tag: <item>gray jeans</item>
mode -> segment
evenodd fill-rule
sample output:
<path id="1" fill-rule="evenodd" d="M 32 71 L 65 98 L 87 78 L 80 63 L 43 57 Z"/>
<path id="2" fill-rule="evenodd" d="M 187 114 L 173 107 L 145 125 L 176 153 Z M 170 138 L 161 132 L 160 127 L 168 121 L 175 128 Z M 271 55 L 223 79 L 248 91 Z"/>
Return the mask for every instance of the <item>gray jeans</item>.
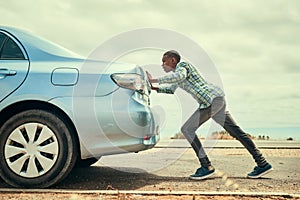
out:
<path id="1" fill-rule="evenodd" d="M 195 132 L 204 122 L 211 118 L 223 127 L 229 134 L 235 138 L 240 141 L 253 157 L 258 166 L 262 167 L 266 165 L 267 162 L 248 135 L 238 126 L 229 113 L 226 109 L 226 103 L 224 97 L 216 97 L 213 101 L 211 106 L 207 108 L 203 109 L 197 109 L 181 128 L 181 131 L 189 142 L 193 148 L 202 166 L 205 167 L 210 166 L 211 164 L 204 150 L 200 141 Z"/>

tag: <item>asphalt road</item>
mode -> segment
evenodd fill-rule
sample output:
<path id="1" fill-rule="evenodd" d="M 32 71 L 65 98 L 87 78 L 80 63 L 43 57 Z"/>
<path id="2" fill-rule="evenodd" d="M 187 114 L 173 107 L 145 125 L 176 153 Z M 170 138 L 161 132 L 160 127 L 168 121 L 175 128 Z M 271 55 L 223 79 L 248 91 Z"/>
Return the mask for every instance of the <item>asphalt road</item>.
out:
<path id="1" fill-rule="evenodd" d="M 98 190 L 133 190 L 178 191 L 197 191 L 214 192 L 218 191 L 249 192 L 282 192 L 292 194 L 300 194 L 300 144 L 297 142 L 280 142 L 281 148 L 278 149 L 279 142 L 267 142 L 257 143 L 263 153 L 267 159 L 274 167 L 274 171 L 263 178 L 255 180 L 247 179 L 246 174 L 252 170 L 255 164 L 247 151 L 234 141 L 222 141 L 217 144 L 212 145 L 208 145 L 207 151 L 210 158 L 218 173 L 211 178 L 200 181 L 193 181 L 188 179 L 188 176 L 194 172 L 199 166 L 197 159 L 188 144 L 183 140 L 178 140 L 171 143 L 164 141 L 158 144 L 156 148 L 142 152 L 102 157 L 97 163 L 88 168 L 79 168 L 72 171 L 68 178 L 58 185 L 52 188 L 55 189 Z M 9 186 L 0 179 L 0 188 L 9 188 Z M 234 148 L 224 148 L 226 147 L 236 147 Z"/>

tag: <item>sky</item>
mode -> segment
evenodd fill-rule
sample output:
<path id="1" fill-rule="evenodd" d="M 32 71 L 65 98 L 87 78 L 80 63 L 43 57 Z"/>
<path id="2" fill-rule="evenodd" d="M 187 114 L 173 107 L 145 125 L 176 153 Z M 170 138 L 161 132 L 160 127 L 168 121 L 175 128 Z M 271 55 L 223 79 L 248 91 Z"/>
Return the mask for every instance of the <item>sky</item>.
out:
<path id="1" fill-rule="evenodd" d="M 25 0 L 21 1 L 13 0 L 8 1 L 0 0 L 0 25 L 11 26 L 29 30 L 86 57 L 97 47 L 114 36 L 125 32 L 143 28 L 151 28 L 172 30 L 189 38 L 202 47 L 213 61 L 221 79 L 226 95 L 228 109 L 241 127 L 255 135 L 263 134 L 278 138 L 294 137 L 300 139 L 300 55 L 300 1 L 294 0 L 268 0 L 264 1 L 256 0 L 201 0 L 179 1 L 155 0 L 151 1 L 141 0 L 85 0 L 64 0 L 39 0 Z M 173 96 L 152 94 L 152 106 L 158 110 L 162 123 L 162 133 L 165 137 L 180 131 L 180 126 L 197 107 L 193 99 L 185 96 L 180 90 Z M 165 74 L 161 69 L 148 66 L 161 64 L 162 49 L 150 49 L 136 52 L 120 57 L 120 61 L 134 63 L 144 66 L 156 76 L 161 76 Z M 213 122 L 209 122 L 203 129 L 214 129 Z M 182 105 L 180 98 L 185 98 L 189 105 Z"/>

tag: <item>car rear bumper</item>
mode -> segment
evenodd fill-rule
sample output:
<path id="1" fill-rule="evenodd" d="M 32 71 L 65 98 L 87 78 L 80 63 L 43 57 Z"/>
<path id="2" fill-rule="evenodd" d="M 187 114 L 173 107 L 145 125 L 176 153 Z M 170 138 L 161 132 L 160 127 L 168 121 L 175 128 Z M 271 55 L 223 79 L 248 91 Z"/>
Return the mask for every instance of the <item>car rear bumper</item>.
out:
<path id="1" fill-rule="evenodd" d="M 143 139 L 143 144 L 146 146 L 144 147 L 149 147 L 147 148 L 146 149 L 154 147 L 160 139 L 159 128 L 159 126 L 156 126 L 155 131 L 155 135 L 151 136 L 145 136 Z"/>

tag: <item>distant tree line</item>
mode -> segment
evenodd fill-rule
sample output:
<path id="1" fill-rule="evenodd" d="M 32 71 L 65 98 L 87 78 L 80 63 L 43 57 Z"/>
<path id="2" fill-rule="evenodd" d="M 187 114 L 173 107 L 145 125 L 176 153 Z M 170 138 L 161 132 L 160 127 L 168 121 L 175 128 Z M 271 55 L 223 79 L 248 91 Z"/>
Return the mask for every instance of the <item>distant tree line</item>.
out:
<path id="1" fill-rule="evenodd" d="M 263 136 L 259 135 L 257 139 L 260 140 L 269 140 L 271 138 L 269 136 L 261 135 Z"/>
<path id="2" fill-rule="evenodd" d="M 222 131 L 218 131 L 212 132 L 210 138 L 214 139 L 227 140 L 232 140 L 236 139 L 232 137 L 227 131 L 223 130 Z M 251 139 L 255 139 L 256 137 L 248 133 L 246 133 Z"/>
<path id="3" fill-rule="evenodd" d="M 227 131 L 221 130 L 223 131 L 216 131 L 211 133 L 209 137 L 211 139 L 229 140 L 233 140 L 236 138 L 233 138 Z M 248 133 L 247 134 L 251 139 L 260 140 L 269 140 L 271 139 L 270 136 L 266 135 L 258 135 L 257 137 L 252 135 Z M 171 139 L 185 139 L 185 136 L 180 132 L 178 133 L 176 133 L 173 137 L 172 135 Z M 289 141 L 293 141 L 294 139 L 291 137 L 289 137 L 285 140 Z M 201 135 L 198 136 L 201 137 Z M 203 139 L 205 138 L 200 138 Z"/>
<path id="4" fill-rule="evenodd" d="M 172 139 L 185 139 L 185 136 L 181 133 L 176 133 L 175 135 L 170 138 Z"/>
<path id="5" fill-rule="evenodd" d="M 228 140 L 232 140 L 236 139 L 232 137 L 227 131 L 223 130 L 221 131 L 215 131 L 210 134 L 209 138 L 212 139 Z M 258 135 L 260 136 L 256 137 L 248 133 L 247 134 L 251 139 L 264 140 L 270 140 L 270 137 L 268 136 L 262 135 Z M 172 135 L 171 139 L 185 139 L 185 136 L 180 132 L 178 133 L 176 133 L 173 137 Z M 200 134 L 199 136 L 201 136 Z"/>

